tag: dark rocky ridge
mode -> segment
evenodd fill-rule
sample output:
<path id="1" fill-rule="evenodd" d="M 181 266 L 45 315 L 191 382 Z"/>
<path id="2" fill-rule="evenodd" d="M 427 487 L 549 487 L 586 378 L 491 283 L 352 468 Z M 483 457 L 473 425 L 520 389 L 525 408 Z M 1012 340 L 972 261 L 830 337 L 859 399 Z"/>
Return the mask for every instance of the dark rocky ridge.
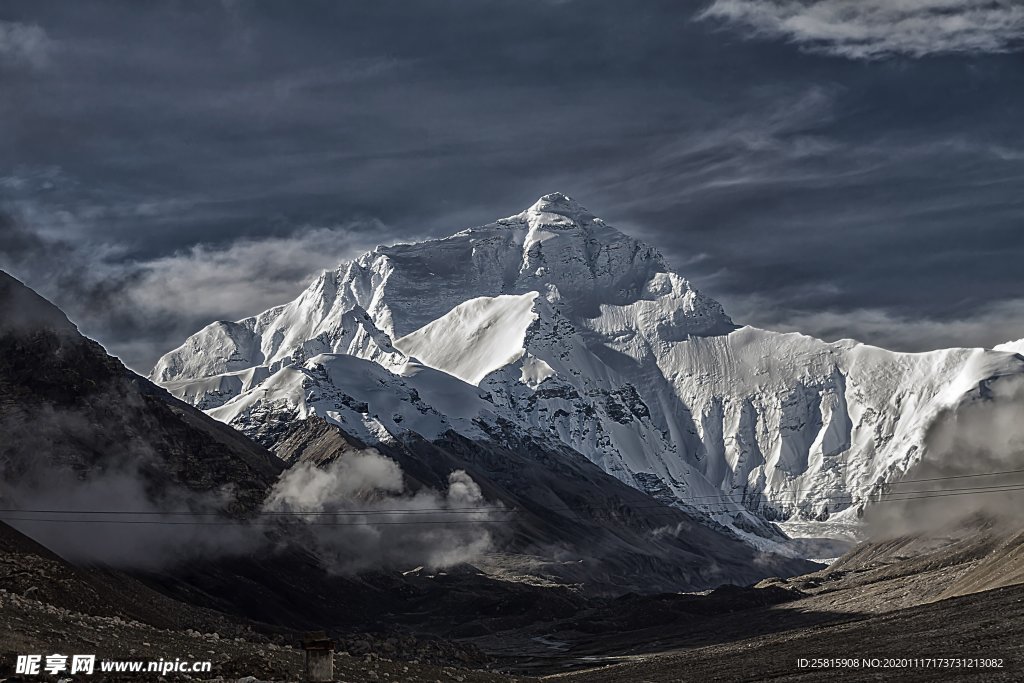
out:
<path id="1" fill-rule="evenodd" d="M 135 467 L 154 496 L 176 485 L 195 492 L 207 492 L 232 484 L 230 508 L 240 512 L 256 508 L 284 467 L 273 454 L 124 367 L 95 342 L 82 336 L 59 310 L 7 274 L 0 271 L 0 294 L 4 315 L 0 321 L 0 423 L 5 437 L 0 445 L 0 465 L 8 482 L 51 468 L 68 468 L 84 479 L 114 467 Z"/>
<path id="2" fill-rule="evenodd" d="M 763 554 L 705 519 L 664 504 L 606 474 L 581 455 L 566 447 L 558 450 L 524 438 L 507 445 L 514 434 L 502 434 L 502 443 L 472 441 L 452 431 L 434 443 L 411 434 L 401 443 L 375 443 L 374 448 L 401 464 L 411 488 L 444 488 L 449 472 L 464 469 L 481 487 L 486 498 L 509 508 L 508 523 L 494 530 L 501 552 L 536 559 L 528 570 L 508 565 L 507 571 L 519 571 L 560 584 L 575 585 L 592 594 L 706 589 L 729 583 L 750 584 L 770 574 L 791 575 L 812 571 L 819 566 L 803 560 Z M 368 447 L 339 427 L 316 417 L 292 422 L 265 442 L 288 464 L 304 460 L 323 465 L 349 451 Z M 489 569 L 486 558 L 480 568 Z"/>

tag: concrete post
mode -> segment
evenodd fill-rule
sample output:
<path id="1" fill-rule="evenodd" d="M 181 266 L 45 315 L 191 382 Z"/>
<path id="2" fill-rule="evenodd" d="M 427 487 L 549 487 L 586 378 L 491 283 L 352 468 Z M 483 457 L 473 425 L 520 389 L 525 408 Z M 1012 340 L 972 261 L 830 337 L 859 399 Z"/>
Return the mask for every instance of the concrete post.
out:
<path id="1" fill-rule="evenodd" d="M 328 639 L 326 632 L 307 633 L 301 645 L 305 652 L 305 680 L 309 683 L 329 683 L 334 681 L 333 668 L 333 658 L 335 643 Z"/>

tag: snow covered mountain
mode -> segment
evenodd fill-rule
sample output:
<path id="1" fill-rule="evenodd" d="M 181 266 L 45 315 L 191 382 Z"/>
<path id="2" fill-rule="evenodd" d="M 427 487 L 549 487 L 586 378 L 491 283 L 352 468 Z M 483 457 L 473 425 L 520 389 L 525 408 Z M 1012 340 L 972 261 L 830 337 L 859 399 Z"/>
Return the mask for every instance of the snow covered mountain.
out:
<path id="1" fill-rule="evenodd" d="M 1020 354 L 1024 354 L 1024 339 L 1008 342 L 995 346 L 994 350 Z"/>
<path id="2" fill-rule="evenodd" d="M 1024 359 L 1015 347 L 1003 350 L 953 349 L 920 354 L 896 353 L 850 341 L 828 343 L 806 336 L 736 326 L 719 305 L 672 270 L 656 250 L 610 227 L 563 194 L 546 195 L 523 213 L 443 239 L 379 248 L 322 275 L 294 301 L 238 322 L 214 322 L 159 360 L 150 377 L 176 395 L 251 435 L 265 434 L 272 425 L 317 415 L 368 441 L 399 440 L 411 432 L 432 440 L 451 430 L 470 438 L 500 441 L 523 434 L 573 448 L 619 480 L 662 499 L 698 508 L 742 533 L 770 520 L 855 522 L 861 508 L 886 485 L 928 456 L 925 437 L 935 417 L 1005 376 L 1024 374 Z"/>
<path id="3" fill-rule="evenodd" d="M 483 595 L 533 581 L 570 585 L 594 594 L 646 591 L 707 590 L 725 583 L 750 584 L 768 576 L 793 576 L 818 568 L 802 559 L 761 552 L 698 514 L 653 502 L 648 496 L 610 476 L 562 443 L 535 439 L 521 430 L 505 430 L 500 444 L 459 416 L 487 410 L 474 387 L 440 371 L 409 366 L 403 379 L 371 361 L 344 354 L 322 355 L 303 365 L 286 366 L 262 382 L 263 401 L 250 392 L 222 408 L 245 412 L 250 433 L 274 448 L 274 453 L 126 369 L 97 343 L 82 336 L 61 311 L 14 278 L 0 271 L 0 462 L 0 498 L 11 507 L 143 511 L 115 534 L 11 518 L 28 535 L 82 561 L 146 568 L 170 566 L 187 557 L 189 580 L 208 581 L 247 604 L 254 598 L 236 585 L 292 587 L 301 595 L 338 592 L 334 574 L 361 574 L 359 585 L 343 582 L 340 591 L 365 600 L 367 588 L 398 596 L 398 604 L 377 594 L 374 608 L 393 613 L 406 600 L 421 612 L 417 573 L 462 564 L 456 590 Z M 343 421 L 366 429 L 370 410 L 381 412 L 374 450 L 336 424 Z M 341 524 L 331 523 L 317 512 L 312 526 L 281 512 L 336 509 L 347 504 Z M 334 415 L 333 422 L 274 409 L 277 401 L 296 401 Z M 182 514 L 202 512 L 198 525 L 189 525 Z M 230 564 L 238 553 L 246 554 L 245 570 Z M 237 518 L 265 514 L 253 527 Z M 391 439 L 388 430 L 406 437 L 401 443 Z M 226 508 L 225 519 L 208 519 Z"/>

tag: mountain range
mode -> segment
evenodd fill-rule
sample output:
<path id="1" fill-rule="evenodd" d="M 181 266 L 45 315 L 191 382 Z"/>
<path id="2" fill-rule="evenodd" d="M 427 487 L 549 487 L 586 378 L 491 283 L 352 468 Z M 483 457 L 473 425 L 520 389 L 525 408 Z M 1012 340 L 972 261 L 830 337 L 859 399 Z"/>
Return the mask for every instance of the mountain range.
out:
<path id="1" fill-rule="evenodd" d="M 296 421 L 269 414 L 252 433 L 275 452 L 180 400 L 124 367 L 97 343 L 82 336 L 60 310 L 9 275 L 0 272 L 0 300 L 6 315 L 0 326 L 0 428 L 0 499 L 12 524 L 66 558 L 120 567 L 164 571 L 185 563 L 217 563 L 245 556 L 265 557 L 272 564 L 254 584 L 298 572 L 273 563 L 302 557 L 330 574 L 382 573 L 431 571 L 472 562 L 482 576 L 580 586 L 591 592 L 714 587 L 724 583 L 749 583 L 773 574 L 790 575 L 816 567 L 810 562 L 758 552 L 703 516 L 662 504 L 608 475 L 564 445 L 511 428 L 500 440 L 467 436 L 453 430 L 408 434 L 401 440 L 374 439 L 374 447 L 327 416 Z M 340 372 L 357 396 L 411 409 L 409 420 L 440 425 L 447 419 L 432 410 L 405 381 L 373 362 L 341 355 L 319 373 Z M 444 373 L 424 368 L 442 396 L 446 386 L 468 386 Z M 287 382 L 302 375 L 290 366 L 270 379 Z M 348 410 L 369 410 L 355 403 Z"/>
<path id="2" fill-rule="evenodd" d="M 302 655 L 293 646 L 304 630 L 325 628 L 339 642 L 335 671 L 351 679 L 506 681 L 537 673 L 565 673 L 566 680 L 676 680 L 682 667 L 699 677 L 748 678 L 753 659 L 782 681 L 808 677 L 791 669 L 794 658 L 842 652 L 868 657 L 897 642 L 901 656 L 931 656 L 937 651 L 1020 660 L 1022 548 L 1016 482 L 1009 476 L 1019 437 L 1022 343 L 912 355 L 742 327 L 666 265 L 656 251 L 620 234 L 562 195 L 549 195 L 523 214 L 442 240 L 380 248 L 323 275 L 294 302 L 235 323 L 214 323 L 163 358 L 146 380 L 80 333 L 58 308 L 0 271 L 0 610 L 0 651 L 94 651 L 115 658 L 210 655 L 218 676 L 295 680 Z M 780 529 L 821 534 L 836 522 L 872 530 L 871 539 L 826 568 L 801 558 L 840 556 L 844 544 L 788 538 Z M 912 482 L 930 482 L 927 500 L 896 495 L 897 506 L 876 505 L 877 495 Z M 1010 668 L 990 676 L 986 680 L 1016 680 Z M 13 658 L 4 658 L 0 675 L 13 673 Z M 871 471 L 873 484 L 851 476 Z"/>
<path id="3" fill-rule="evenodd" d="M 989 398 L 995 385 L 1024 374 L 1020 342 L 994 350 L 957 348 L 908 355 L 848 340 L 830 343 L 797 333 L 783 333 L 737 325 L 717 303 L 672 269 L 658 250 L 615 229 L 563 194 L 554 192 L 517 215 L 441 239 L 380 247 L 319 276 L 297 299 L 237 322 L 214 322 L 159 359 L 149 378 L 180 398 L 275 450 L 282 427 L 315 417 L 337 426 L 368 444 L 397 444 L 412 438 L 433 442 L 454 436 L 507 448 L 528 440 L 549 449 L 574 451 L 618 480 L 666 504 L 702 515 L 759 547 L 777 548 L 777 524 L 804 534 L 856 533 L 863 511 L 919 463 L 957 457 L 928 442 L 938 420 L 965 403 Z"/>

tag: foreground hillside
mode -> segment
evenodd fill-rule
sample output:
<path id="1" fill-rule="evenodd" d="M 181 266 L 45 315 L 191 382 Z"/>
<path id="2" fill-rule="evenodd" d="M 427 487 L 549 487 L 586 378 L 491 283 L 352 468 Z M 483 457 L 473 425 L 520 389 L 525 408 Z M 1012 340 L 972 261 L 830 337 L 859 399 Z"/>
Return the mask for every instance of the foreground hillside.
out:
<path id="1" fill-rule="evenodd" d="M 31 653 L 93 653 L 100 659 L 121 660 L 182 659 L 213 662 L 212 672 L 194 677 L 207 679 L 296 681 L 301 675 L 304 654 L 299 647 L 303 631 L 255 622 L 170 598 L 127 573 L 108 569 L 75 567 L 6 525 L 0 524 L 0 624 L 0 677 L 15 682 L 13 655 Z M 484 661 L 478 653 L 438 641 L 380 637 L 373 634 L 351 633 L 340 639 L 334 666 L 340 680 L 453 681 L 480 682 L 508 681 L 514 678 L 466 667 Z M 89 680 L 139 680 L 139 675 L 96 675 Z M 170 673 L 166 678 L 173 680 L 194 680 L 188 675 Z"/>
<path id="2" fill-rule="evenodd" d="M 631 660 L 599 669 L 550 677 L 543 680 L 574 682 L 615 683 L 620 681 L 671 682 L 687 679 L 733 683 L 747 681 L 913 681 L 1021 681 L 1024 657 L 1024 586 L 1018 585 L 868 617 L 839 616 L 811 626 L 652 656 L 624 659 Z M 913 659 L 951 658 L 1000 660 L 1001 668 L 982 668 L 968 664 L 953 668 L 908 668 L 902 661 Z M 815 670 L 798 664 L 799 660 L 838 658 L 879 661 L 873 669 L 863 665 Z"/>
<path id="3" fill-rule="evenodd" d="M 0 428 L 5 436 L 0 443 L 0 494 L 7 495 L 9 503 L 25 503 L 25 508 L 44 507 L 53 501 L 75 504 L 71 481 L 90 477 L 109 483 L 107 490 L 95 489 L 96 504 L 119 504 L 108 494 L 141 494 L 171 505 L 177 495 L 222 496 L 218 504 L 239 515 L 252 510 L 264 498 L 283 467 L 270 452 L 128 370 L 97 343 L 82 336 L 61 311 L 8 274 L 0 271 L 0 396 Z M 230 492 L 222 488 L 226 482 L 232 483 Z"/>

